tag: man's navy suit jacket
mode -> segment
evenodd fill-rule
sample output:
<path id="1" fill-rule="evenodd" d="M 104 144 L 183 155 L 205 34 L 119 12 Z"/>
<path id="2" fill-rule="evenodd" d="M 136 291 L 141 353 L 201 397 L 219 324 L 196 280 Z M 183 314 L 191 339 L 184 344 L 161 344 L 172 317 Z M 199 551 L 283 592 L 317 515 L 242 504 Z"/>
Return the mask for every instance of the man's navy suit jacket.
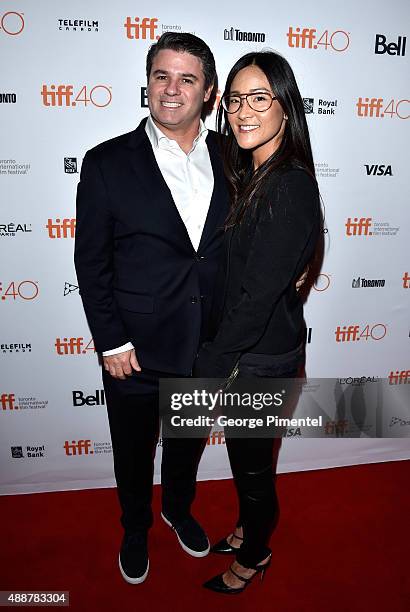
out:
<path id="1" fill-rule="evenodd" d="M 198 252 L 193 248 L 186 229 L 155 159 L 145 128 L 145 119 L 136 130 L 103 143 L 88 151 L 84 158 L 77 195 L 77 218 L 75 252 L 75 262 L 80 293 L 96 349 L 100 352 L 118 347 L 129 341 L 133 342 L 141 368 L 180 375 L 189 375 L 200 343 L 207 338 L 212 294 L 223 240 L 223 225 L 227 214 L 228 198 L 216 133 L 209 131 L 206 139 L 214 176 L 214 189 Z"/>

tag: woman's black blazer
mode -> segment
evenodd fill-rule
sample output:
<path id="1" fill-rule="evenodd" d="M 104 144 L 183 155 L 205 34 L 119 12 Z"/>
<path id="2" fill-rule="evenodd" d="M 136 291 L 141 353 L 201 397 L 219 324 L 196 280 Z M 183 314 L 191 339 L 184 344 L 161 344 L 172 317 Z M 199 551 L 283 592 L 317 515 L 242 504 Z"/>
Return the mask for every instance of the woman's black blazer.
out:
<path id="1" fill-rule="evenodd" d="M 225 377 L 229 375 L 241 355 L 247 353 L 279 355 L 293 350 L 303 341 L 305 330 L 302 301 L 294 285 L 315 252 L 321 229 L 321 214 L 319 194 L 316 182 L 305 170 L 289 168 L 269 177 L 256 205 L 250 205 L 240 223 L 225 232 L 224 257 L 215 293 L 213 318 L 219 322 L 214 340 L 204 344 L 198 355 L 193 372 L 196 377 Z"/>

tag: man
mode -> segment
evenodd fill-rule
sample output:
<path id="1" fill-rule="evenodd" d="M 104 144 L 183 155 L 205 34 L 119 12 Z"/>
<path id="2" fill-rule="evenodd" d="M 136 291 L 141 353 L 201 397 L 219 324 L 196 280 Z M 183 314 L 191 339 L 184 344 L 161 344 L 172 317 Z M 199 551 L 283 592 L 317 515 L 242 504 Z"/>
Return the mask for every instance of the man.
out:
<path id="1" fill-rule="evenodd" d="M 149 568 L 146 533 L 152 524 L 151 500 L 154 456 L 158 432 L 158 381 L 160 377 L 190 375 L 198 347 L 207 334 L 211 297 L 222 240 L 222 227 L 227 214 L 228 197 L 215 135 L 207 130 L 201 120 L 204 104 L 209 102 L 216 84 L 215 62 L 209 47 L 197 36 L 167 32 L 150 48 L 147 58 L 148 99 L 150 114 L 134 131 L 100 144 L 85 155 L 78 188 L 75 261 L 82 300 L 97 351 L 103 354 L 103 376 L 114 457 L 114 467 L 122 513 L 121 521 L 125 531 L 119 557 L 120 572 L 127 582 L 137 584 L 145 581 Z M 205 441 L 168 439 L 163 441 L 162 480 L 162 517 L 175 531 L 182 548 L 195 557 L 205 556 L 209 550 L 209 539 L 189 512 L 195 492 L 197 468 Z"/>

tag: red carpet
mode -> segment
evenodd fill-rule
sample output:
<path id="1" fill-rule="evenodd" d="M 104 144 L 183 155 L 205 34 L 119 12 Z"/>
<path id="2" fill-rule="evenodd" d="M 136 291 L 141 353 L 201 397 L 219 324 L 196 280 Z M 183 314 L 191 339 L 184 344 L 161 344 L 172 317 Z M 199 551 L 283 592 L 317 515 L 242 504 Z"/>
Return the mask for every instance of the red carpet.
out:
<path id="1" fill-rule="evenodd" d="M 196 612 L 215 609 L 230 610 L 293 612 L 358 612 L 369 611 L 408 612 L 410 608 L 410 528 L 410 461 L 280 475 L 278 484 L 282 512 L 280 522 L 271 542 L 273 553 L 272 564 L 262 584 L 256 580 L 242 595 L 231 597 L 211 593 L 201 587 L 202 582 L 225 568 L 227 560 L 214 554 L 202 559 L 191 558 L 181 550 L 174 535 L 159 517 L 159 487 L 155 487 L 154 502 L 155 524 L 150 534 L 150 573 L 145 584 L 134 586 L 124 583 L 116 566 L 121 533 L 117 519 L 119 514 L 115 489 L 1 497 L 1 553 L 0 590 L 69 590 L 72 611 L 149 611 Z M 213 481 L 199 484 L 194 513 L 206 528 L 212 541 L 228 533 L 236 516 L 235 496 L 232 481 Z"/>

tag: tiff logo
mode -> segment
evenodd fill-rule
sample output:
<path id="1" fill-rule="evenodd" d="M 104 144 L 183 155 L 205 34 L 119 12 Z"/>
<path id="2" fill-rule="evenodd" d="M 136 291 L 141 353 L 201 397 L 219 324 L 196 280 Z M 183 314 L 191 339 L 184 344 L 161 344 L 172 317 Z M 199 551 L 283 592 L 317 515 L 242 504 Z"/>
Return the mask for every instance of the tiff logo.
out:
<path id="1" fill-rule="evenodd" d="M 75 218 L 66 218 L 62 220 L 60 218 L 56 218 L 54 223 L 52 219 L 48 219 L 48 221 L 45 227 L 48 229 L 48 236 L 53 239 L 58 238 L 74 238 L 75 234 L 76 220 Z"/>
<path id="2" fill-rule="evenodd" d="M 357 109 L 357 113 L 359 117 L 377 117 L 384 116 L 381 112 L 383 105 L 383 98 L 365 98 L 359 97 L 358 101 L 356 104 Z"/>
<path id="3" fill-rule="evenodd" d="M 398 370 L 394 373 L 392 370 L 388 376 L 389 383 L 390 385 L 405 384 L 409 384 L 410 382 L 410 370 L 404 371 L 398 371 Z"/>
<path id="4" fill-rule="evenodd" d="M 11 410 L 18 409 L 18 406 L 15 406 L 15 395 L 11 393 L 7 394 L 3 393 L 0 397 L 0 403 L 3 410 L 7 410 L 7 409 Z"/>
<path id="5" fill-rule="evenodd" d="M 144 17 L 141 22 L 139 17 L 135 17 L 133 22 L 131 17 L 127 17 L 124 26 L 126 30 L 126 35 L 128 39 L 143 40 L 158 40 L 159 36 L 154 34 L 157 29 L 158 18 L 150 18 Z M 148 31 L 148 37 L 146 36 Z"/>
<path id="6" fill-rule="evenodd" d="M 43 105 L 48 107 L 51 106 L 71 106 L 71 100 L 73 96 L 73 85 L 58 85 L 57 90 L 54 84 L 48 88 L 46 84 L 43 84 L 41 95 L 43 99 Z"/>
<path id="7" fill-rule="evenodd" d="M 336 342 L 346 342 L 359 340 L 359 325 L 351 325 L 347 326 L 342 326 L 344 327 L 338 326 L 335 332 Z"/>
<path id="8" fill-rule="evenodd" d="M 375 54 L 386 54 L 393 56 L 404 56 L 406 47 L 406 37 L 398 36 L 397 43 L 390 43 L 386 44 L 387 39 L 385 35 L 381 34 L 376 34 L 375 43 L 375 48 L 374 50 Z"/>
<path id="9" fill-rule="evenodd" d="M 346 231 L 346 236 L 371 236 L 373 233 L 369 230 L 372 226 L 372 218 L 361 218 L 359 219 L 355 217 L 353 220 L 349 217 L 345 223 Z"/>
<path id="10" fill-rule="evenodd" d="M 406 271 L 403 276 L 402 278 L 403 282 L 403 288 L 408 289 L 410 288 L 410 277 L 408 272 Z"/>
<path id="11" fill-rule="evenodd" d="M 87 439 L 88 440 L 80 440 L 76 441 L 74 440 L 70 443 L 66 440 L 63 446 L 65 450 L 66 455 L 70 456 L 79 455 L 84 455 L 93 454 L 94 452 L 91 447 L 91 440 Z"/>
<path id="12" fill-rule="evenodd" d="M 222 431 L 213 431 L 210 435 L 207 440 L 207 445 L 216 445 L 225 444 L 225 439 L 224 432 Z"/>
<path id="13" fill-rule="evenodd" d="M 287 35 L 288 42 L 288 46 L 292 48 L 317 48 L 314 44 L 316 29 L 312 28 L 303 28 L 302 30 L 298 26 L 294 31 L 292 26 L 290 26 Z"/>
<path id="14" fill-rule="evenodd" d="M 83 337 L 79 337 L 75 338 L 73 337 L 71 338 L 57 338 L 55 343 L 56 351 L 58 355 L 73 355 L 86 354 L 88 350 L 95 352 L 95 349 L 92 338 L 86 345 Z"/>
<path id="15" fill-rule="evenodd" d="M 340 419 L 336 421 L 327 421 L 325 425 L 325 433 L 328 435 L 334 435 L 338 436 L 339 435 L 343 436 L 347 432 L 348 424 L 347 420 Z"/>

